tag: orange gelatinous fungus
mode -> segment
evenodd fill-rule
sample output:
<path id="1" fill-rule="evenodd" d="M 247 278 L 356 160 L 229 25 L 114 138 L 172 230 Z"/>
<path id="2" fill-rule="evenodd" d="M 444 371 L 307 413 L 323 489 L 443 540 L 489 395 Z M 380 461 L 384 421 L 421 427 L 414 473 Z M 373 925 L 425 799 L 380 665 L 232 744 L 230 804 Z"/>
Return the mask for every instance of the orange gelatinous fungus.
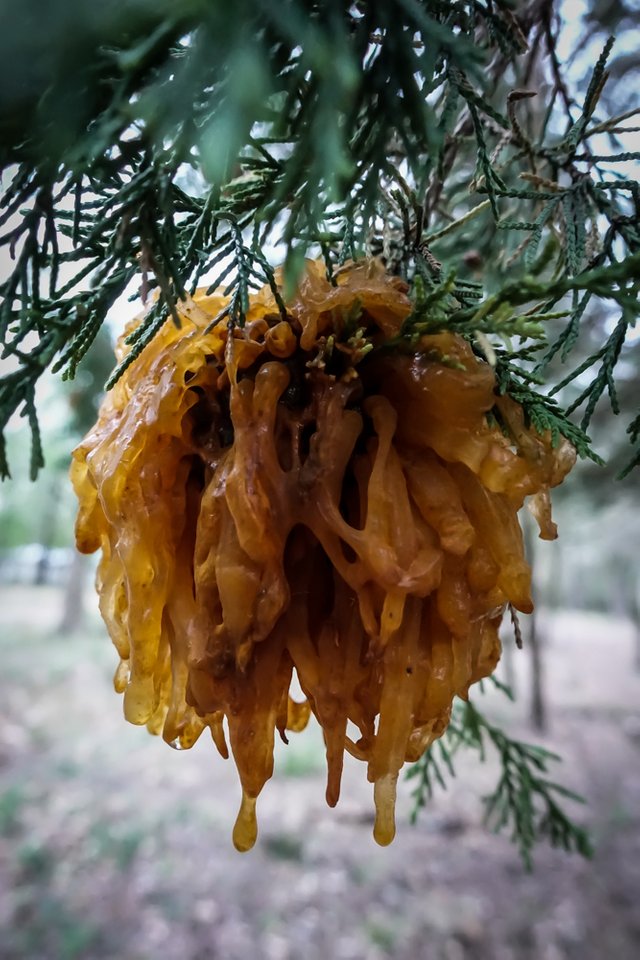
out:
<path id="1" fill-rule="evenodd" d="M 102 550 L 97 579 L 101 611 L 120 657 L 114 685 L 124 696 L 125 716 L 181 748 L 189 748 L 207 726 L 224 757 L 230 744 L 244 793 L 233 836 L 237 849 L 246 850 L 256 841 L 256 799 L 273 770 L 274 736 L 301 730 L 312 712 L 324 731 L 328 769 L 327 802 L 337 803 L 345 749 L 366 763 L 376 805 L 375 839 L 383 845 L 393 840 L 396 782 L 404 762 L 416 760 L 447 727 L 454 696 L 467 697 L 469 686 L 492 672 L 500 655 L 498 630 L 505 605 L 531 611 L 530 580 L 517 513 L 528 495 L 543 537 L 553 537 L 548 488 L 561 482 L 576 458 L 572 445 L 528 428 L 521 408 L 508 397 L 496 396 L 494 373 L 462 337 L 448 332 L 427 336 L 410 348 L 384 348 L 412 310 L 405 284 L 373 260 L 346 266 L 331 285 L 320 262 L 310 262 L 283 319 L 268 287 L 253 297 L 245 326 L 229 332 L 225 319 L 208 328 L 226 303 L 221 297 L 200 295 L 179 305 L 182 327 L 167 322 L 104 400 L 97 425 L 75 451 L 71 476 L 80 502 L 76 538 L 80 551 Z M 297 704 L 289 694 L 294 667 L 307 701 Z"/>

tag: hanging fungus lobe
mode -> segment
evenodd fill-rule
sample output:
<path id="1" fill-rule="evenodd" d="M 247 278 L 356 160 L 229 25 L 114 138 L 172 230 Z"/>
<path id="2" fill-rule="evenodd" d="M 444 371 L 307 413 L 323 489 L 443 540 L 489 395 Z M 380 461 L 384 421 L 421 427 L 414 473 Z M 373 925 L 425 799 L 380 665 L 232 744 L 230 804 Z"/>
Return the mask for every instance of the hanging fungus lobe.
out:
<path id="1" fill-rule="evenodd" d="M 101 611 L 120 657 L 114 685 L 124 696 L 125 716 L 181 748 L 189 748 L 207 726 L 222 756 L 228 756 L 224 720 L 244 794 L 233 837 L 238 850 L 250 849 L 257 835 L 255 801 L 273 769 L 274 734 L 303 730 L 312 711 L 323 729 L 328 766 L 327 803 L 338 801 L 344 751 L 366 762 L 376 805 L 375 839 L 383 845 L 393 840 L 396 781 L 404 761 L 415 761 L 447 727 L 454 696 L 467 697 L 470 684 L 492 673 L 500 655 L 498 629 L 506 603 L 531 611 L 530 579 L 517 512 L 529 495 L 544 538 L 553 538 L 548 489 L 561 481 L 575 461 L 573 447 L 527 428 L 521 408 L 507 396 L 496 396 L 493 371 L 461 337 L 448 333 L 424 337 L 412 351 L 384 348 L 412 309 L 403 283 L 373 261 L 344 268 L 332 287 L 320 263 L 310 263 L 283 320 L 267 287 L 252 299 L 245 327 L 229 333 L 224 319 L 208 329 L 226 301 L 202 294 L 180 306 L 181 329 L 168 322 L 104 400 L 97 425 L 75 452 L 71 475 L 80 501 L 76 540 L 81 551 L 103 550 L 97 580 Z M 288 696 L 294 667 L 307 700 L 299 704 Z"/>

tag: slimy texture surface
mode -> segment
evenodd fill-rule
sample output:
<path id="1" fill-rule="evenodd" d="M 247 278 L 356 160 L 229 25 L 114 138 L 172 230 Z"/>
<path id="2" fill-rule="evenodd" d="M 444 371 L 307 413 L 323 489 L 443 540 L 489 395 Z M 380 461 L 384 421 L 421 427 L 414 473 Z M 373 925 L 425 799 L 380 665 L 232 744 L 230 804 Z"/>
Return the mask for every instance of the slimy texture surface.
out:
<path id="1" fill-rule="evenodd" d="M 396 784 L 403 763 L 415 761 L 447 727 L 454 696 L 466 698 L 470 685 L 491 673 L 499 658 L 498 628 L 506 605 L 531 611 L 530 580 L 517 513 L 528 496 L 544 537 L 554 537 L 548 489 L 561 481 L 576 459 L 572 446 L 529 429 L 518 404 L 495 393 L 494 373 L 464 339 L 449 332 L 425 337 L 413 349 L 385 348 L 412 309 L 403 283 L 374 260 L 343 268 L 332 287 L 321 263 L 310 262 L 283 321 L 268 287 L 253 297 L 245 327 L 229 333 L 225 319 L 207 329 L 226 303 L 221 297 L 198 295 L 180 306 L 181 328 L 168 321 L 104 400 L 97 425 L 75 451 L 71 477 L 80 502 L 76 534 L 81 552 L 102 551 L 97 580 L 101 611 L 120 659 L 113 683 L 124 698 L 125 717 L 181 749 L 190 748 L 206 727 L 223 757 L 231 750 L 241 781 L 242 801 L 232 838 L 239 851 L 251 848 L 257 836 L 256 799 L 273 770 L 274 737 L 302 730 L 312 713 L 323 729 L 328 770 L 326 800 L 332 806 L 338 802 L 345 749 L 363 762 L 375 790 L 375 839 L 383 845 L 393 840 Z M 302 704 L 289 696 L 294 667 L 306 699 Z"/>

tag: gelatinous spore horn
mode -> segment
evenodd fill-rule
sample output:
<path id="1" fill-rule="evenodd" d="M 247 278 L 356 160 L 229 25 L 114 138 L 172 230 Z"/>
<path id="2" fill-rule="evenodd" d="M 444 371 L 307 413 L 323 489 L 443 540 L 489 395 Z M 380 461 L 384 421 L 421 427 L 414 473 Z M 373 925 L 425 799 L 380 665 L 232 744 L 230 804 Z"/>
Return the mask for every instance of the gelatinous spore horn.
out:
<path id="1" fill-rule="evenodd" d="M 345 267 L 332 287 L 321 264 L 310 262 L 283 319 L 268 288 L 253 297 L 245 327 L 229 333 L 225 321 L 208 328 L 226 302 L 218 296 L 197 296 L 181 305 L 181 328 L 168 321 L 103 402 L 97 425 L 73 454 L 72 478 L 80 503 L 76 533 L 80 551 L 102 550 L 97 579 L 101 611 L 120 658 L 114 682 L 124 697 L 125 716 L 182 749 L 190 747 L 207 726 L 222 756 L 232 752 L 241 780 L 242 800 L 233 836 L 238 850 L 250 849 L 257 836 L 256 801 L 273 770 L 274 737 L 303 729 L 311 712 L 323 728 L 328 768 L 326 799 L 332 807 L 338 801 L 345 750 L 365 762 L 376 805 L 375 839 L 383 845 L 393 840 L 396 784 L 403 763 L 415 761 L 447 727 L 454 696 L 467 697 L 470 685 L 491 673 L 499 657 L 498 627 L 507 602 L 524 611 L 531 610 L 530 580 L 517 513 L 528 495 L 545 538 L 556 536 L 550 515 L 549 488 L 559 483 L 574 463 L 574 449 L 528 427 L 521 409 L 511 398 L 496 396 L 493 371 L 461 337 L 446 332 L 424 338 L 409 352 L 381 347 L 397 335 L 411 308 L 405 285 L 374 260 Z M 306 701 L 289 696 L 294 668 Z"/>

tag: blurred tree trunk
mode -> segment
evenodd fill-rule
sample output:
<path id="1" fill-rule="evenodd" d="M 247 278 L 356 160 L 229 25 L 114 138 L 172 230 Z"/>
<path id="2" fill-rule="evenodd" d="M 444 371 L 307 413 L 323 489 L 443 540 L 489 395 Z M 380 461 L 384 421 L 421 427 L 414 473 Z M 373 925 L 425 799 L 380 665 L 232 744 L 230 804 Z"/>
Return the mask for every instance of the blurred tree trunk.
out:
<path id="1" fill-rule="evenodd" d="M 539 732 L 546 731 L 548 724 L 548 713 L 544 685 L 544 668 L 542 644 L 539 629 L 538 615 L 535 609 L 529 618 L 529 632 L 527 640 L 527 645 L 530 653 L 531 671 L 530 704 L 530 721 L 533 728 Z M 531 517 L 524 513 L 523 518 L 524 536 L 527 556 L 532 572 L 532 591 L 534 595 L 534 602 L 538 601 L 535 587 L 535 542 L 534 525 Z"/>
<path id="2" fill-rule="evenodd" d="M 503 646 L 502 659 L 504 675 L 504 681 L 515 696 L 516 692 L 516 678 L 514 660 L 514 650 L 517 648 L 511 637 Z"/>
<path id="3" fill-rule="evenodd" d="M 636 571 L 635 566 L 631 557 L 618 555 L 611 564 L 612 578 L 612 585 L 609 592 L 611 599 L 611 612 L 621 618 L 630 620 L 633 633 L 633 651 L 632 655 L 634 668 L 640 672 L 640 577 Z"/>
<path id="4" fill-rule="evenodd" d="M 84 599 L 89 567 L 86 556 L 74 550 L 66 586 L 64 591 L 62 616 L 56 632 L 62 635 L 66 635 L 78 632 L 84 624 L 86 615 Z"/>
<path id="5" fill-rule="evenodd" d="M 33 582 L 36 587 L 46 584 L 48 579 L 50 559 L 50 551 L 54 543 L 56 532 L 60 492 L 60 477 L 56 475 L 52 480 L 45 500 L 40 532 L 39 541 L 42 547 L 42 551 L 34 572 Z"/>
<path id="6" fill-rule="evenodd" d="M 640 673 L 640 577 L 636 576 L 633 584 L 631 588 L 631 607 L 630 614 L 635 634 L 635 650 L 634 665 L 636 670 Z"/>
<path id="7" fill-rule="evenodd" d="M 534 729 L 539 732 L 546 731 L 548 724 L 548 714 L 544 689 L 544 668 L 542 646 L 539 632 L 537 628 L 537 617 L 535 611 L 530 617 L 530 630 L 528 641 L 531 659 L 530 721 Z"/>
<path id="8" fill-rule="evenodd" d="M 607 585 L 608 589 L 609 609 L 611 613 L 620 618 L 629 617 L 634 620 L 635 594 L 636 585 L 634 572 L 627 557 L 619 556 L 614 558 L 613 562 L 609 567 L 609 572 Z"/>
<path id="9" fill-rule="evenodd" d="M 633 633 L 633 650 L 632 657 L 635 670 L 640 672 L 640 576 L 636 571 L 635 565 L 630 557 L 620 557 L 614 577 L 618 590 L 622 596 L 622 602 L 618 614 L 630 620 Z"/>

